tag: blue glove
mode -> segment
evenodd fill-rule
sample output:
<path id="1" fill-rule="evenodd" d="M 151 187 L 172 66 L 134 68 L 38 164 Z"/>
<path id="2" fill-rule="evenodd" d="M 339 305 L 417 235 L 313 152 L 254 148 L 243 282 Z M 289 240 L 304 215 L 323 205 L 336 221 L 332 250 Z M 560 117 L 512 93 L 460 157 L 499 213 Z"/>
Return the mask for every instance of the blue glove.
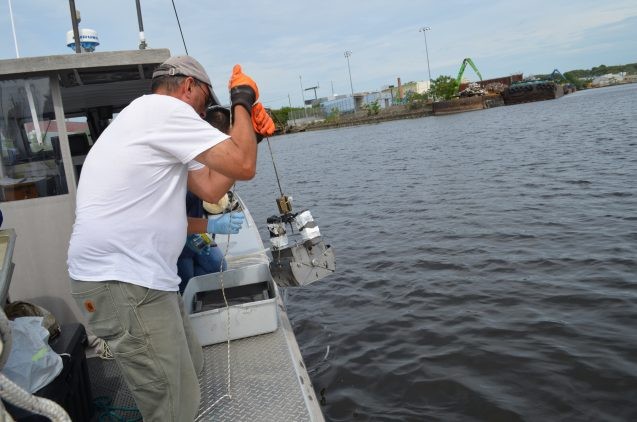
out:
<path id="1" fill-rule="evenodd" d="M 237 234 L 241 228 L 245 218 L 244 212 L 231 212 L 216 218 L 208 218 L 207 232 L 217 234 Z"/>

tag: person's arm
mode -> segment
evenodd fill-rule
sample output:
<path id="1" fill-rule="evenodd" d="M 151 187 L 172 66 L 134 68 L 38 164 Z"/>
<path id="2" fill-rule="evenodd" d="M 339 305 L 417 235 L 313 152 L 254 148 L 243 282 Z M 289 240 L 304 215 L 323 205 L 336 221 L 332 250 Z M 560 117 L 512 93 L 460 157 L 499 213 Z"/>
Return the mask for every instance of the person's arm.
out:
<path id="1" fill-rule="evenodd" d="M 230 92 L 232 123 L 229 139 L 220 143 L 198 155 L 196 160 L 227 177 L 238 180 L 248 180 L 253 178 L 256 173 L 256 164 L 257 144 L 252 119 L 252 110 L 259 97 L 259 91 L 255 82 L 248 76 L 243 73 L 240 65 L 234 65 L 228 86 Z"/>
<path id="2" fill-rule="evenodd" d="M 198 155 L 195 160 L 203 164 L 226 178 L 237 180 L 248 180 L 253 178 L 256 173 L 257 145 L 256 138 L 251 119 L 251 116 L 243 106 L 235 106 L 233 110 L 234 116 L 234 120 L 232 128 L 230 131 L 230 138 L 212 147 Z"/>
<path id="3" fill-rule="evenodd" d="M 234 183 L 235 179 L 227 177 L 207 167 L 204 167 L 198 170 L 193 170 L 188 172 L 188 190 L 204 201 L 211 203 L 216 203 L 222 198 Z"/>
<path id="4" fill-rule="evenodd" d="M 188 221 L 187 232 L 188 235 L 193 234 L 206 233 L 207 231 L 208 220 L 204 218 L 188 217 Z"/>

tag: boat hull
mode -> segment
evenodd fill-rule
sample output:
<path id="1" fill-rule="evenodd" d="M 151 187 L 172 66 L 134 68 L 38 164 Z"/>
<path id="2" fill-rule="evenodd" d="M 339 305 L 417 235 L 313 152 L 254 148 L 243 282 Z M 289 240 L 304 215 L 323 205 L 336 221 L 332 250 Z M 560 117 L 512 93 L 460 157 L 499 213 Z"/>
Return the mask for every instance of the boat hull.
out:
<path id="1" fill-rule="evenodd" d="M 499 96 L 477 96 L 453 99 L 452 100 L 433 102 L 433 115 L 443 115 L 485 109 L 504 105 L 502 98 Z"/>
<path id="2" fill-rule="evenodd" d="M 536 83 L 515 84 L 505 89 L 502 95 L 505 105 L 511 105 L 532 102 L 556 99 L 561 97 L 565 94 L 563 85 L 557 84 L 553 82 L 540 82 Z"/>

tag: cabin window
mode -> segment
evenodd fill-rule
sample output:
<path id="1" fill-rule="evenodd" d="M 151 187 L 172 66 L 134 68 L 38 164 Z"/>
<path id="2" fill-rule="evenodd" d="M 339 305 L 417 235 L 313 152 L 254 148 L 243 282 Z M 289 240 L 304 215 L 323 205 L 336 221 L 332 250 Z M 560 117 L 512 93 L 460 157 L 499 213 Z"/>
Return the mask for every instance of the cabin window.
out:
<path id="1" fill-rule="evenodd" d="M 65 123 L 68 137 L 69 145 L 73 166 L 75 173 L 75 179 L 79 181 L 83 164 L 88 153 L 94 142 L 91 136 L 86 116 L 78 116 L 69 118 L 68 115 Z"/>
<path id="2" fill-rule="evenodd" d="M 13 201 L 64 194 L 68 192 L 61 152 L 58 130 L 54 114 L 51 90 L 48 77 L 36 77 L 26 79 L 0 80 L 0 201 Z"/>

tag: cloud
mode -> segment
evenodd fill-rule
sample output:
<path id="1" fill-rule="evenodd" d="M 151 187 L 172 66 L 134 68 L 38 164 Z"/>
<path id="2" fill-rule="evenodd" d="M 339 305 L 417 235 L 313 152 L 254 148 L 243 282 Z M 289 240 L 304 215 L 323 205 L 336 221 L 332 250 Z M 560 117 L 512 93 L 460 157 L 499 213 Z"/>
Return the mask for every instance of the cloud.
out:
<path id="1" fill-rule="evenodd" d="M 332 92 L 347 93 L 350 89 L 345 50 L 353 51 L 350 62 L 353 86 L 356 91 L 374 90 L 395 82 L 398 76 L 404 81 L 427 79 L 427 63 L 423 34 L 417 30 L 426 25 L 432 28 L 427 37 L 432 77 L 456 74 L 464 57 L 472 57 L 485 78 L 501 76 L 517 71 L 528 73 L 546 73 L 557 67 L 564 71 L 574 68 L 585 68 L 602 63 L 617 64 L 635 61 L 634 42 L 637 37 L 637 3 L 633 0 L 615 0 L 611 3 L 590 0 L 548 1 L 493 0 L 485 2 L 458 0 L 444 2 L 405 0 L 325 1 L 311 3 L 287 0 L 244 0 L 241 4 L 203 0 L 175 0 L 189 52 L 205 65 L 221 99 L 226 99 L 225 86 L 232 64 L 239 63 L 260 83 L 263 100 L 274 106 L 287 105 L 288 93 L 294 105 L 301 105 L 300 74 L 305 87 L 320 84 L 317 95 L 326 96 Z M 12 0 L 21 54 L 27 56 L 70 53 L 64 44 L 65 33 L 71 27 L 67 2 L 52 2 L 45 0 Z M 76 0 L 76 6 L 82 11 L 82 26 L 97 29 L 101 40 L 100 51 L 138 48 L 136 5 L 129 0 L 110 0 L 106 7 L 103 2 Z M 184 49 L 171 1 L 142 1 L 146 37 L 151 47 L 170 49 L 173 54 L 184 54 Z M 6 40 L 12 40 L 6 2 L 0 2 L 0 35 Z M 0 57 L 11 58 L 15 56 L 12 43 L 0 43 Z"/>

